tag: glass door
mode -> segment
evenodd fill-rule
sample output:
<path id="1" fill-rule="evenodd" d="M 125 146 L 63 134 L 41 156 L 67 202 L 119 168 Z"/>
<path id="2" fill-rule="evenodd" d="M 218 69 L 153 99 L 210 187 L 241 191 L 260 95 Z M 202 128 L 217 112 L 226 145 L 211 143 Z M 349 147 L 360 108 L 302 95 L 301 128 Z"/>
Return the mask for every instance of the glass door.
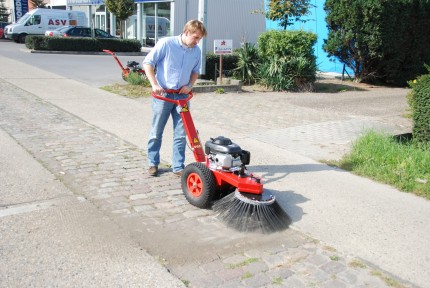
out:
<path id="1" fill-rule="evenodd" d="M 161 2 L 159 3 L 144 3 L 142 24 L 143 42 L 146 46 L 154 46 L 158 39 L 168 36 L 171 36 L 171 25 L 170 21 L 171 17 L 171 2 Z"/>

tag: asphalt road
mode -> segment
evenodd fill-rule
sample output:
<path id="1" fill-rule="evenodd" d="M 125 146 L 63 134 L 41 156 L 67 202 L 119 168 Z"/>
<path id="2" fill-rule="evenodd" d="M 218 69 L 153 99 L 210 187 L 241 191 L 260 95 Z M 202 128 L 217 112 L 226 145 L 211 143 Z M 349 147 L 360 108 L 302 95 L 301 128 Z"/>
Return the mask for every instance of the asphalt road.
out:
<path id="1" fill-rule="evenodd" d="M 94 87 L 99 87 L 111 84 L 117 82 L 123 82 L 121 75 L 121 69 L 112 56 L 108 54 L 94 55 L 49 54 L 39 53 L 30 53 L 30 50 L 25 47 L 25 44 L 18 44 L 12 41 L 6 40 L 0 40 L 2 55 L 15 60 L 38 67 L 42 69 L 62 76 L 66 78 L 73 79 Z M 126 65 L 127 61 L 136 61 L 142 63 L 144 56 L 117 56 L 123 65 Z"/>

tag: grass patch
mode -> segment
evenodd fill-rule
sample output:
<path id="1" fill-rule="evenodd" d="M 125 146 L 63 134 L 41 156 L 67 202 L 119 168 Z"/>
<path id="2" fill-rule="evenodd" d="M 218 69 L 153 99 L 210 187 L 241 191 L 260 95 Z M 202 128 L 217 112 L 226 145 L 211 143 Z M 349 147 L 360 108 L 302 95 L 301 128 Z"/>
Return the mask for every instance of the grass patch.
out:
<path id="1" fill-rule="evenodd" d="M 151 95 L 151 89 L 152 88 L 141 85 L 121 84 L 116 83 L 111 85 L 101 87 L 100 89 L 116 94 L 130 98 L 136 99 L 137 98 L 146 97 L 150 97 Z"/>
<path id="2" fill-rule="evenodd" d="M 332 255 L 331 257 L 330 255 L 330 259 L 333 261 L 339 261 L 340 259 L 340 257 L 336 255 Z"/>
<path id="3" fill-rule="evenodd" d="M 130 72 L 127 77 L 126 81 L 132 85 L 142 85 L 148 87 L 150 87 L 150 83 L 145 74 L 143 74 L 136 72 Z"/>
<path id="4" fill-rule="evenodd" d="M 241 280 L 247 279 L 253 277 L 253 274 L 249 272 L 246 272 L 246 273 L 242 275 Z"/>
<path id="5" fill-rule="evenodd" d="M 336 249 L 330 246 L 324 246 L 323 249 L 330 252 L 336 252 Z"/>
<path id="6" fill-rule="evenodd" d="M 276 277 L 272 279 L 272 284 L 277 285 L 282 285 L 283 281 L 283 278 L 279 277 Z"/>
<path id="7" fill-rule="evenodd" d="M 230 264 L 228 265 L 228 269 L 234 269 L 245 266 L 251 263 L 256 262 L 259 260 L 256 258 L 250 258 L 248 259 L 247 259 L 239 263 L 235 264 Z"/>
<path id="8" fill-rule="evenodd" d="M 350 262 L 349 265 L 351 267 L 364 269 L 368 267 L 363 263 L 357 260 L 354 260 Z"/>
<path id="9" fill-rule="evenodd" d="M 322 83 L 316 82 L 315 85 L 315 92 L 318 93 L 340 93 L 350 91 L 365 91 L 365 89 L 364 89 L 350 85 L 331 83 Z"/>
<path id="10" fill-rule="evenodd" d="M 343 81 L 335 79 L 320 79 L 322 80 L 317 80 L 314 84 L 316 94 L 317 93 L 339 93 L 351 91 L 367 91 L 357 83 L 353 83 L 352 81 L 345 80 Z"/>
<path id="11" fill-rule="evenodd" d="M 385 282 L 386 285 L 390 287 L 401 288 L 405 288 L 408 286 L 405 286 L 397 281 L 389 277 L 388 277 L 379 271 L 374 270 L 370 273 L 374 276 L 376 276 L 378 277 Z"/>
<path id="12" fill-rule="evenodd" d="M 337 163 L 340 168 L 351 171 L 356 174 L 370 178 L 383 183 L 389 184 L 403 191 L 412 193 L 430 200 L 430 145 L 419 145 L 411 141 L 396 141 L 395 138 L 388 135 L 380 134 L 370 131 L 355 142 L 350 153 Z"/>
<path id="13" fill-rule="evenodd" d="M 215 91 L 216 94 L 224 94 L 225 92 L 226 91 L 222 88 L 217 88 Z"/>

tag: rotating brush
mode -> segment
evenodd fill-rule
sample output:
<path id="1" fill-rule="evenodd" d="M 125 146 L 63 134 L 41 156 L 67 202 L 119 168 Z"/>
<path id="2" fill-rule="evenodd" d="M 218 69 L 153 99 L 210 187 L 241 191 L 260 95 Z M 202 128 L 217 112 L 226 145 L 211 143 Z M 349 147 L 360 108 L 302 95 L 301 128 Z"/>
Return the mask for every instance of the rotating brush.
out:
<path id="1" fill-rule="evenodd" d="M 273 195 L 264 195 L 266 194 L 257 195 L 241 192 L 236 191 L 215 202 L 212 208 L 217 215 L 217 218 L 233 229 L 243 232 L 258 232 L 269 233 L 278 232 L 288 228 L 291 223 L 291 219 L 277 202 Z"/>

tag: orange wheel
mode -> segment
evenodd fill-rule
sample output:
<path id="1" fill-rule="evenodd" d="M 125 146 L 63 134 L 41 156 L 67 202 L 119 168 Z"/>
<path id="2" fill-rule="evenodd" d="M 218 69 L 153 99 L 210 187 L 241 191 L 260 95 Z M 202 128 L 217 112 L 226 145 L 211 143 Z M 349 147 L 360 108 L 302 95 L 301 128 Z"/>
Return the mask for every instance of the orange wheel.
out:
<path id="1" fill-rule="evenodd" d="M 215 179 L 213 174 L 211 170 L 209 169 L 202 163 L 196 162 L 198 163 L 192 163 L 186 166 L 182 174 L 181 181 L 182 189 L 186 198 L 190 204 L 200 208 L 208 208 L 213 200 L 216 191 L 215 186 Z"/>
<path id="2" fill-rule="evenodd" d="M 187 180 L 187 184 L 188 190 L 191 194 L 192 196 L 196 197 L 200 197 L 202 193 L 203 188 L 202 181 L 200 177 L 197 173 L 192 173 L 188 176 Z"/>

